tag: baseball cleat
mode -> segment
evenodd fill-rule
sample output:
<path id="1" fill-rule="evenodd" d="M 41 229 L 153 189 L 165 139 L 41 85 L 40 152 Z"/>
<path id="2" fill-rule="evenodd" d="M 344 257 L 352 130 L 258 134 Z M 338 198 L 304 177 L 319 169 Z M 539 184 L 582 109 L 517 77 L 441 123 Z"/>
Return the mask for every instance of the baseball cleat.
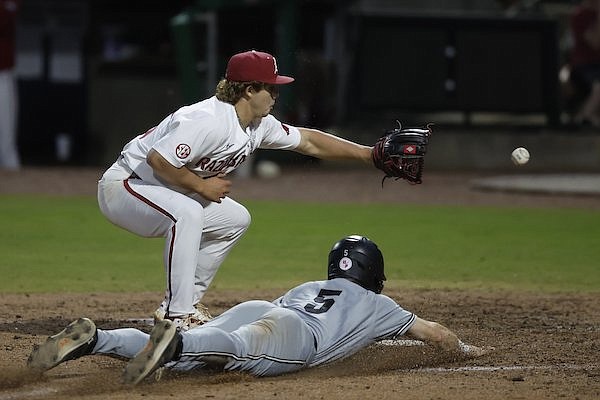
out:
<path id="1" fill-rule="evenodd" d="M 198 303 L 194 306 L 198 312 L 196 313 L 201 315 L 202 323 L 205 323 L 213 319 L 213 317 L 206 306 L 200 303 Z"/>
<path id="2" fill-rule="evenodd" d="M 161 367 L 170 361 L 177 358 L 177 353 L 181 352 L 182 340 L 177 326 L 171 320 L 164 320 L 157 323 L 152 330 L 149 340 L 145 347 L 126 365 L 122 378 L 124 383 L 130 385 L 135 385 Z"/>
<path id="3" fill-rule="evenodd" d="M 194 313 L 181 316 L 167 316 L 166 312 L 162 306 L 155 310 L 153 317 L 155 324 L 166 319 L 173 321 L 181 330 L 185 331 L 201 325 L 213 319 L 207 307 L 200 303 L 195 304 L 196 311 Z"/>
<path id="4" fill-rule="evenodd" d="M 27 366 L 32 369 L 41 372 L 46 371 L 65 361 L 72 360 L 91 353 L 97 341 L 97 330 L 93 321 L 87 318 L 80 318 L 70 323 L 64 330 L 57 334 L 49 337 L 45 343 L 35 346 L 27 361 Z"/>

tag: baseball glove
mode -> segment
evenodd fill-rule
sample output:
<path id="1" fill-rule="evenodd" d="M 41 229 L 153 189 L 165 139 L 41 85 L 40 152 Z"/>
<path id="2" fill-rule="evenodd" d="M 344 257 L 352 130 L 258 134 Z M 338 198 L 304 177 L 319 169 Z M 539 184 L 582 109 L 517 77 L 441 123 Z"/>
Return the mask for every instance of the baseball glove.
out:
<path id="1" fill-rule="evenodd" d="M 386 174 L 382 180 L 382 187 L 386 178 L 404 179 L 413 184 L 420 184 L 424 163 L 424 157 L 426 153 L 429 137 L 432 133 L 430 124 L 423 128 L 408 128 L 402 129 L 401 125 L 398 128 L 388 131 L 380 138 L 376 142 L 372 150 L 372 158 L 375 166 Z"/>

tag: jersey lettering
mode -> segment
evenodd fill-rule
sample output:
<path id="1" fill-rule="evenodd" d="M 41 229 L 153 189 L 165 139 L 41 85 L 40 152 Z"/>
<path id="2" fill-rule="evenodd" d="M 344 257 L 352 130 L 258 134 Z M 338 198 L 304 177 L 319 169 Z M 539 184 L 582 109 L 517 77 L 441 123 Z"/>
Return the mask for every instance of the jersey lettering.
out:
<path id="1" fill-rule="evenodd" d="M 305 305 L 304 309 L 308 312 L 316 314 L 326 313 L 333 305 L 335 302 L 335 300 L 330 298 L 326 299 L 325 296 L 338 296 L 343 292 L 340 290 L 336 290 L 320 289 L 318 296 L 314 298 L 315 303 L 321 304 L 320 308 L 315 304 L 310 303 Z"/>
<path id="2" fill-rule="evenodd" d="M 239 154 L 222 159 L 214 160 L 208 157 L 204 157 L 199 160 L 196 164 L 196 166 L 200 167 L 202 170 L 212 172 L 221 172 L 228 168 L 235 168 L 245 161 L 247 155 L 243 154 Z"/>

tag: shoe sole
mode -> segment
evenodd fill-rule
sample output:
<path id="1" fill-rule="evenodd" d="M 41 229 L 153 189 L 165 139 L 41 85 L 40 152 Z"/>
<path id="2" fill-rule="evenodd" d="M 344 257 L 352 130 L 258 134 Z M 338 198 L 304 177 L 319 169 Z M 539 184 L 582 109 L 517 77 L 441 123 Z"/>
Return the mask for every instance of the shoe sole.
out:
<path id="1" fill-rule="evenodd" d="M 176 346 L 176 336 L 178 332 L 176 325 L 168 320 L 164 320 L 157 323 L 152 330 L 149 340 L 145 347 L 126 365 L 122 379 L 125 384 L 130 385 L 135 385 L 170 360 L 166 359 L 165 354 L 174 351 L 173 346 Z"/>
<path id="2" fill-rule="evenodd" d="M 27 366 L 32 369 L 42 372 L 50 369 L 62 362 L 70 359 L 79 349 L 91 343 L 95 336 L 96 331 L 96 327 L 93 321 L 87 318 L 80 318 L 70 324 L 59 333 L 48 338 L 45 343 L 35 346 L 27 361 Z"/>

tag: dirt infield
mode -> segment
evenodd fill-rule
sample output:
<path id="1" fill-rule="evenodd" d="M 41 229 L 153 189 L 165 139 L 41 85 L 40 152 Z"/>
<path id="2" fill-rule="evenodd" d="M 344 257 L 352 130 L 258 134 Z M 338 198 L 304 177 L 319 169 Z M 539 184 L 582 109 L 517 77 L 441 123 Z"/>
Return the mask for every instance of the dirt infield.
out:
<path id="1" fill-rule="evenodd" d="M 427 346 L 373 347 L 337 364 L 274 378 L 253 378 L 244 374 L 204 373 L 164 377 L 160 382 L 146 382 L 134 388 L 121 387 L 119 380 L 124 361 L 101 356 L 93 356 L 62 364 L 41 378 L 28 375 L 24 368 L 26 358 L 34 344 L 42 342 L 48 334 L 57 332 L 73 319 L 82 315 L 92 317 L 102 329 L 126 325 L 148 330 L 149 325 L 139 322 L 123 322 L 128 319 L 145 318 L 152 310 L 160 293 L 68 295 L 1 295 L 0 346 L 0 399 L 51 399 L 72 398 L 111 399 L 191 397 L 196 398 L 238 399 L 293 398 L 316 399 L 330 398 L 361 399 L 372 396 L 377 399 L 419 398 L 470 399 L 544 398 L 595 399 L 600 398 L 600 296 L 596 294 L 546 294 L 501 292 L 406 290 L 386 291 L 407 308 L 425 317 L 440 321 L 452 328 L 469 343 L 495 345 L 496 351 L 476 360 L 449 360 Z M 227 307 L 247 298 L 274 298 L 279 292 L 230 292 L 214 289 L 204 300 L 217 315 Z"/>
<path id="2" fill-rule="evenodd" d="M 437 353 L 430 346 L 375 346 L 337 364 L 274 378 L 255 378 L 239 373 L 199 373 L 164 376 L 160 382 L 145 382 L 134 388 L 124 388 L 118 381 L 125 361 L 101 356 L 86 357 L 59 366 L 42 377 L 32 376 L 23 367 L 32 347 L 79 316 L 89 316 L 105 329 L 128 325 L 148 331 L 151 326 L 140 320 L 148 317 L 161 297 L 161 293 L 23 294 L 0 294 L 0 399 L 135 399 L 184 398 L 249 399 L 282 398 L 323 399 L 327 398 L 362 399 L 368 396 L 378 399 L 418 398 L 433 399 L 600 399 L 600 293 L 547 293 L 465 290 L 418 290 L 393 287 L 385 292 L 417 315 L 444 323 L 471 344 L 496 346 L 495 352 L 478 359 L 452 360 Z M 287 172 L 285 178 L 267 181 L 253 179 L 235 182 L 233 196 L 241 200 L 262 198 L 331 201 L 342 201 L 547 207 L 600 208 L 599 199 L 562 196 L 533 196 L 471 191 L 468 181 L 476 175 L 456 174 L 429 174 L 424 185 L 411 187 L 402 183 L 387 182 L 385 191 L 380 190 L 380 175 L 371 172 L 341 173 L 335 170 L 316 173 L 296 170 Z M 0 193 L 36 193 L 93 195 L 99 170 L 29 169 L 18 173 L 0 173 Z M 221 289 L 209 291 L 204 300 L 215 315 L 234 304 L 252 298 L 275 298 L 282 290 L 234 292 Z M 352 190 L 358 183 L 364 191 Z"/>

